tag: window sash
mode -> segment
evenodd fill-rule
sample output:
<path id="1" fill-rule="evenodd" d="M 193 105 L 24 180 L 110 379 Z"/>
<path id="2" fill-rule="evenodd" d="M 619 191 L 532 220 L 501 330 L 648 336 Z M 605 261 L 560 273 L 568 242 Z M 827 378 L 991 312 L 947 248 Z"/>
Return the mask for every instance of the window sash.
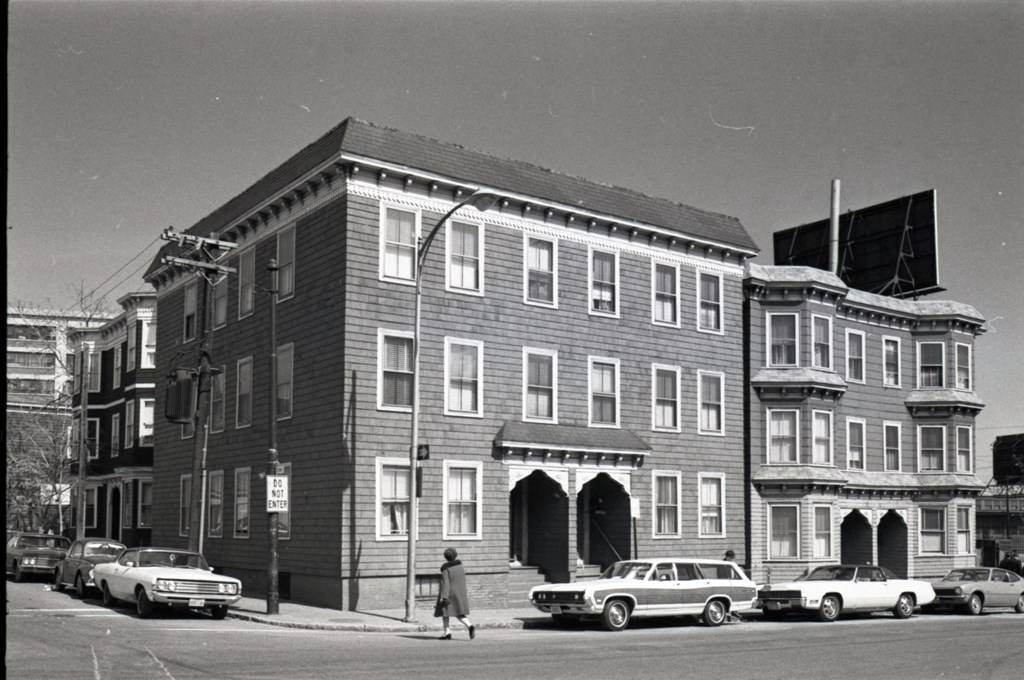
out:
<path id="1" fill-rule="evenodd" d="M 799 531 L 798 508 L 793 506 L 772 506 L 770 511 L 771 529 L 770 559 L 789 558 L 795 558 L 799 556 Z"/>
<path id="2" fill-rule="evenodd" d="M 385 220 L 383 266 L 383 274 L 386 278 L 414 281 L 416 276 L 416 254 L 417 249 L 416 234 L 416 213 L 388 207 L 385 210 Z"/>
<path id="3" fill-rule="evenodd" d="M 723 377 L 719 375 L 699 373 L 700 383 L 700 431 L 707 433 L 721 433 L 723 429 Z"/>
<path id="4" fill-rule="evenodd" d="M 700 309 L 698 326 L 700 330 L 721 331 L 721 279 L 717 276 L 699 272 L 699 289 Z"/>
<path id="5" fill-rule="evenodd" d="M 213 322 L 214 328 L 219 328 L 225 326 L 228 320 L 228 278 L 224 275 L 213 287 Z"/>
<path id="6" fill-rule="evenodd" d="M 819 558 L 827 558 L 832 556 L 832 507 L 818 506 L 814 508 L 814 533 L 813 556 Z"/>
<path id="7" fill-rule="evenodd" d="M 971 350 L 970 345 L 956 344 L 956 388 L 964 390 L 972 390 L 971 362 L 970 358 Z"/>
<path id="8" fill-rule="evenodd" d="M 865 469 L 865 423 L 858 421 L 848 421 L 847 426 L 847 467 L 850 469 Z"/>
<path id="9" fill-rule="evenodd" d="M 291 343 L 278 348 L 277 354 L 277 384 L 276 388 L 277 414 L 277 419 L 284 419 L 292 417 L 293 397 L 293 369 L 294 347 Z"/>
<path id="10" fill-rule="evenodd" d="M 831 369 L 832 346 L 831 335 L 831 320 L 826 317 L 816 317 L 813 317 L 813 335 L 814 359 L 813 366 L 817 368 L 827 369 Z"/>
<path id="11" fill-rule="evenodd" d="M 137 367 L 136 358 L 137 334 L 138 322 L 133 322 L 128 326 L 127 339 L 127 345 L 126 370 L 135 370 Z"/>
<path id="12" fill-rule="evenodd" d="M 224 476 L 223 471 L 211 471 L 208 476 L 208 513 L 207 532 L 209 537 L 221 537 L 223 532 L 223 488 Z"/>
<path id="13" fill-rule="evenodd" d="M 413 356 L 414 350 L 413 339 L 408 337 L 386 335 L 383 339 L 383 353 L 381 374 L 382 386 L 381 400 L 383 406 L 402 407 L 411 407 L 413 398 Z"/>
<path id="14" fill-rule="evenodd" d="M 790 314 L 771 314 L 769 328 L 770 340 L 770 366 L 797 366 L 797 316 Z"/>
<path id="15" fill-rule="evenodd" d="M 700 481 L 700 499 L 701 535 L 707 536 L 712 535 L 720 535 L 724 533 L 723 522 L 724 509 L 723 486 L 723 479 L 715 477 L 702 477 Z"/>
<path id="16" fill-rule="evenodd" d="M 153 485 L 151 481 L 140 481 L 139 492 L 139 498 L 138 527 L 145 528 L 151 526 L 152 510 L 152 495 Z"/>
<path id="17" fill-rule="evenodd" d="M 659 428 L 675 429 L 678 425 L 678 372 L 670 369 L 655 369 L 655 426 Z"/>
<path id="18" fill-rule="evenodd" d="M 920 553 L 945 554 L 945 509 L 922 508 L 920 516 L 921 523 L 920 536 Z"/>
<path id="19" fill-rule="evenodd" d="M 615 364 L 594 361 L 591 366 L 591 422 L 598 424 L 617 424 L 617 408 L 618 390 Z"/>
<path id="20" fill-rule="evenodd" d="M 945 431 L 944 427 L 928 426 L 919 427 L 921 471 L 942 471 L 946 468 L 944 464 L 945 454 Z"/>
<path id="21" fill-rule="evenodd" d="M 935 342 L 921 343 L 919 345 L 919 387 L 944 387 L 944 344 Z"/>
<path id="22" fill-rule="evenodd" d="M 655 475 L 655 536 L 677 535 L 679 531 L 679 478 L 674 475 Z"/>
<path id="23" fill-rule="evenodd" d="M 973 542 L 971 539 L 972 532 L 971 531 L 970 517 L 971 513 L 970 508 L 957 508 L 957 550 L 959 554 L 971 554 L 974 550 Z"/>
<path id="24" fill-rule="evenodd" d="M 295 255 L 295 240 L 296 236 L 294 227 L 290 227 L 278 233 L 277 246 L 278 288 L 279 299 L 291 297 L 294 293 Z"/>
<path id="25" fill-rule="evenodd" d="M 777 411 L 770 411 L 769 422 L 770 463 L 798 463 L 798 443 L 797 439 L 798 419 L 798 413 L 794 411 Z"/>
<path id="26" fill-rule="evenodd" d="M 674 266 L 659 264 L 655 265 L 654 280 L 655 291 L 654 314 L 655 321 L 662 323 L 674 324 L 678 322 L 678 272 Z"/>
<path id="27" fill-rule="evenodd" d="M 812 414 L 813 420 L 813 442 L 812 463 L 827 465 L 832 464 L 833 437 L 832 428 L 832 412 L 823 412 L 817 411 Z"/>
<path id="28" fill-rule="evenodd" d="M 885 467 L 886 471 L 897 471 L 901 469 L 901 429 L 898 425 L 892 424 L 886 424 L 884 428 Z"/>
<path id="29" fill-rule="evenodd" d="M 961 426 L 957 428 L 957 472 L 971 472 L 972 468 L 973 448 L 973 433 L 971 428 Z"/>
<path id="30" fill-rule="evenodd" d="M 898 340 L 894 339 L 885 339 L 883 342 L 884 366 L 884 384 L 888 386 L 900 386 L 900 344 Z"/>
<path id="31" fill-rule="evenodd" d="M 847 335 L 847 380 L 864 381 L 864 336 L 858 332 L 849 332 Z"/>
<path id="32" fill-rule="evenodd" d="M 554 419 L 554 356 L 539 354 L 527 354 L 527 379 L 526 414 L 527 418 L 548 419 Z"/>
<path id="33" fill-rule="evenodd" d="M 252 422 L 252 372 L 253 368 L 251 359 L 240 360 L 237 366 L 236 397 L 236 428 L 249 426 Z"/>
<path id="34" fill-rule="evenodd" d="M 113 414 L 111 420 L 111 430 L 110 453 L 112 457 L 118 456 L 121 448 L 121 439 L 120 414 Z"/>
<path id="35" fill-rule="evenodd" d="M 381 535 L 388 536 L 408 536 L 408 530 L 410 499 L 409 479 L 410 475 L 408 466 L 384 464 L 380 469 L 380 495 L 379 522 Z"/>
<path id="36" fill-rule="evenodd" d="M 547 304 L 554 304 L 555 262 L 555 246 L 553 242 L 541 239 L 528 238 L 527 247 L 527 300 Z"/>
<path id="37" fill-rule="evenodd" d="M 451 221 L 449 232 L 450 236 L 449 251 L 449 283 L 452 288 L 474 291 L 479 291 L 481 287 L 480 275 L 481 271 L 481 228 L 479 224 Z"/>
<path id="38" fill-rule="evenodd" d="M 211 383 L 211 401 L 210 430 L 213 432 L 222 432 L 225 428 L 226 383 L 226 376 L 225 367 L 222 366 L 220 372 L 213 375 Z"/>
<path id="39" fill-rule="evenodd" d="M 239 255 L 239 270 L 238 274 L 239 280 L 238 314 L 240 318 L 253 314 L 255 299 L 255 248 L 250 248 Z"/>
<path id="40" fill-rule="evenodd" d="M 249 468 L 235 470 L 235 488 L 234 505 L 235 515 L 233 536 L 239 538 L 248 538 L 250 531 L 250 508 L 251 486 L 251 473 Z"/>
<path id="41" fill-rule="evenodd" d="M 197 337 L 198 282 L 193 281 L 188 283 L 184 288 L 183 337 L 186 342 Z"/>
<path id="42" fill-rule="evenodd" d="M 480 348 L 476 345 L 460 344 L 451 342 L 448 349 L 448 409 L 455 412 L 466 413 L 479 413 L 479 386 L 480 382 L 479 369 Z"/>
<path id="43" fill-rule="evenodd" d="M 593 251 L 591 259 L 591 271 L 592 275 L 591 288 L 591 311 L 615 314 L 617 309 L 616 255 L 612 253 L 597 251 Z"/>
<path id="44" fill-rule="evenodd" d="M 475 536 L 478 532 L 477 522 L 478 494 L 478 469 L 474 467 L 460 467 L 452 466 L 448 468 L 447 503 L 447 532 L 449 536 Z"/>

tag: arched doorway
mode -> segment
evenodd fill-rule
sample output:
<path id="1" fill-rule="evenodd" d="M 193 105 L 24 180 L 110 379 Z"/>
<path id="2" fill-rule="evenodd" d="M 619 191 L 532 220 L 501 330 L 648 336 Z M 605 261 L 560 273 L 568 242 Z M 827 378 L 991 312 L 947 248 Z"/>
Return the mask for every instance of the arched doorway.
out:
<path id="1" fill-rule="evenodd" d="M 841 562 L 845 564 L 871 564 L 873 557 L 872 533 L 870 522 L 860 511 L 854 510 L 843 519 L 841 527 Z"/>
<path id="2" fill-rule="evenodd" d="M 598 565 L 602 569 L 615 561 L 631 558 L 631 515 L 630 496 L 621 483 L 605 473 L 601 473 L 583 485 L 577 497 L 577 553 L 586 565 Z"/>
<path id="3" fill-rule="evenodd" d="M 881 519 L 878 526 L 878 562 L 879 566 L 887 567 L 902 578 L 906 578 L 908 573 L 908 529 L 904 519 L 896 510 L 889 510 Z"/>
<path id="4" fill-rule="evenodd" d="M 568 497 L 563 487 L 556 481 L 540 470 L 531 473 L 518 481 L 509 493 L 510 558 L 522 565 L 536 567 L 544 573 L 547 580 L 553 582 L 565 582 L 569 580 Z"/>

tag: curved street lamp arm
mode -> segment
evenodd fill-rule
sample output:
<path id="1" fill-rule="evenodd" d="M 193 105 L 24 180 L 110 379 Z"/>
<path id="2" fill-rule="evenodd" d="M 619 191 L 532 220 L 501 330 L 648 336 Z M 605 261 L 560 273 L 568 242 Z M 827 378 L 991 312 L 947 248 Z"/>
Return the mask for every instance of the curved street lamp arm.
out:
<path id="1" fill-rule="evenodd" d="M 431 245 L 442 225 L 450 219 L 458 210 L 467 205 L 472 205 L 482 212 L 491 208 L 501 197 L 493 192 L 485 191 L 478 191 L 456 205 L 441 217 L 434 225 L 429 233 L 420 243 L 417 254 L 417 277 Z"/>

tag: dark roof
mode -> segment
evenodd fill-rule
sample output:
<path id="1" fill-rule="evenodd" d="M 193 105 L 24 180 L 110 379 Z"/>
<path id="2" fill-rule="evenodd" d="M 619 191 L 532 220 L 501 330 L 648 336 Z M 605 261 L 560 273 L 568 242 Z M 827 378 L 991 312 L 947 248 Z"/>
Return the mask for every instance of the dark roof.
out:
<path id="1" fill-rule="evenodd" d="M 645 453 L 651 452 L 651 447 L 630 430 L 553 424 L 530 423 L 506 421 L 493 442 L 500 448 L 511 447 L 527 447 L 552 450 Z"/>
<path id="2" fill-rule="evenodd" d="M 687 236 L 757 253 L 759 249 L 738 219 L 624 189 L 554 172 L 525 162 L 495 157 L 457 145 L 373 124 L 350 117 L 278 166 L 238 195 L 188 229 L 189 233 L 204 235 L 223 229 L 258 207 L 315 168 L 344 153 L 427 171 L 467 183 L 545 200 L 662 228 Z M 149 276 L 160 264 L 161 252 L 144 275 Z"/>

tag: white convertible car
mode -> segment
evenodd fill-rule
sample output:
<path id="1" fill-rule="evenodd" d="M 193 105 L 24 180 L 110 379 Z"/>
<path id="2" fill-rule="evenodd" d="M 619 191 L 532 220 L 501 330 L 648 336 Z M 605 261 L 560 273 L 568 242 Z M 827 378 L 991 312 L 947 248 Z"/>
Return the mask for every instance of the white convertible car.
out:
<path id="1" fill-rule="evenodd" d="M 97 565 L 94 570 L 95 583 L 102 593 L 104 605 L 111 606 L 118 600 L 135 602 L 139 617 L 149 617 L 158 607 L 167 606 L 209 609 L 215 619 L 224 619 L 230 606 L 241 598 L 241 582 L 235 578 L 214 574 L 201 554 L 178 549 L 145 547 L 126 549 L 115 561 Z"/>
<path id="2" fill-rule="evenodd" d="M 819 620 L 829 622 L 836 620 L 841 613 L 858 612 L 892 611 L 897 618 L 909 618 L 916 608 L 928 605 L 936 598 L 931 584 L 925 581 L 900 578 L 887 568 L 867 565 L 829 565 L 816 568 L 798 581 L 765 585 L 759 590 L 759 604 L 766 619 L 778 619 L 790 612 L 814 612 Z"/>

